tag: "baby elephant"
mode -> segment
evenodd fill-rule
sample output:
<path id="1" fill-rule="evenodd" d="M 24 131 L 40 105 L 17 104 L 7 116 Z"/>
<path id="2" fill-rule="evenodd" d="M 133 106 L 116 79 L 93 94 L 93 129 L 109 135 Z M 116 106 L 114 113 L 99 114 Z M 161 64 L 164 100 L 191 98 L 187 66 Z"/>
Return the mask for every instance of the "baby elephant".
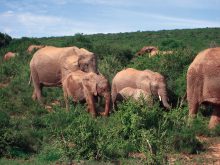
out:
<path id="1" fill-rule="evenodd" d="M 128 87 L 126 87 L 119 91 L 118 95 L 117 93 L 117 97 L 116 99 L 118 100 L 132 98 L 137 101 L 141 99 L 142 98 L 148 103 L 152 105 L 153 101 L 151 97 L 151 96 L 152 95 L 147 92 L 141 89 L 134 88 Z"/>
<path id="2" fill-rule="evenodd" d="M 110 101 L 111 97 L 110 90 L 110 86 L 108 80 L 103 76 L 92 72 L 88 73 L 78 70 L 79 71 L 72 72 L 65 77 L 63 81 L 63 86 L 64 98 L 66 105 L 67 110 L 69 110 L 69 108 L 68 97 L 72 97 L 73 101 L 76 102 L 86 100 L 88 107 L 87 109 L 89 113 L 91 113 L 95 118 L 97 114 L 97 113 L 95 109 L 95 105 L 94 96 L 103 96 L 105 99 L 105 111 L 100 115 L 107 116 L 108 116 L 110 108 Z"/>

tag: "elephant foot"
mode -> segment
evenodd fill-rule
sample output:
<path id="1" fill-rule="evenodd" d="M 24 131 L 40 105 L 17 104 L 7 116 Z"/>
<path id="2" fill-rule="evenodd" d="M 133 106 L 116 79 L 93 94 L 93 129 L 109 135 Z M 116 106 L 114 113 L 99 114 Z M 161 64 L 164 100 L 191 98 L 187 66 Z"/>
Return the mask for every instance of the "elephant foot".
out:
<path id="1" fill-rule="evenodd" d="M 35 92 L 32 94 L 32 98 L 35 102 L 37 98 L 37 97 L 36 93 Z"/>
<path id="2" fill-rule="evenodd" d="M 110 113 L 103 112 L 98 113 L 102 116 L 106 116 L 106 118 L 109 114 Z"/>
<path id="3" fill-rule="evenodd" d="M 97 114 L 95 113 L 91 113 L 92 117 L 95 118 L 97 117 Z"/>
<path id="4" fill-rule="evenodd" d="M 214 128 L 218 125 L 220 124 L 220 106 L 215 106 L 212 114 L 211 117 L 209 124 L 209 129 L 213 129 Z"/>

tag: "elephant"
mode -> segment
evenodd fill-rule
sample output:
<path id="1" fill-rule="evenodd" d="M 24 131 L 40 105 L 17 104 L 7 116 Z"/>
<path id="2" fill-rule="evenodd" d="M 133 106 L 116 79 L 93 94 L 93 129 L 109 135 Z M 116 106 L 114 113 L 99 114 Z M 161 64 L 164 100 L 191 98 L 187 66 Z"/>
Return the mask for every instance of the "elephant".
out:
<path id="1" fill-rule="evenodd" d="M 139 101 L 142 98 L 148 103 L 151 105 L 153 102 L 151 95 L 151 93 L 147 92 L 142 89 L 139 89 L 130 87 L 126 87 L 124 88 L 118 92 L 118 94 L 116 98 L 116 100 L 120 99 L 119 100 L 131 98 L 135 100 L 135 101 Z"/>
<path id="2" fill-rule="evenodd" d="M 42 48 L 46 46 L 44 45 L 30 45 L 27 50 L 27 53 L 31 54 L 32 52 Z"/>
<path id="3" fill-rule="evenodd" d="M 158 48 L 153 46 L 144 46 L 141 50 L 136 53 L 136 56 L 138 56 L 142 55 L 146 53 L 149 53 L 158 51 Z"/>
<path id="4" fill-rule="evenodd" d="M 69 109 L 68 97 L 71 97 L 75 103 L 76 102 L 86 100 L 86 102 L 88 106 L 87 110 L 95 117 L 97 113 L 95 109 L 95 105 L 94 96 L 101 96 L 105 98 L 105 111 L 100 115 L 107 116 L 109 115 L 110 105 L 111 96 L 110 89 L 110 85 L 108 81 L 103 75 L 97 74 L 92 72 L 88 73 L 87 73 L 80 70 L 70 73 L 64 78 L 63 83 L 64 100 L 65 100 L 67 112 Z"/>
<path id="5" fill-rule="evenodd" d="M 166 84 L 164 76 L 156 72 L 154 72 L 150 70 L 142 70 L 144 71 L 134 69 L 132 68 L 128 68 L 121 71 L 116 74 L 112 81 L 112 93 L 111 91 L 112 96 L 113 108 L 116 101 L 116 99 L 118 94 L 123 88 L 128 87 L 139 89 L 141 89 L 147 93 L 149 93 L 149 95 L 158 96 L 159 98 L 162 102 L 165 108 L 170 109 L 171 107 L 168 103 L 168 98 L 166 88 Z"/>
<path id="6" fill-rule="evenodd" d="M 6 61 L 12 58 L 13 58 L 19 54 L 17 53 L 11 52 L 7 52 L 4 56 L 4 61 Z"/>
<path id="7" fill-rule="evenodd" d="M 199 53 L 198 54 L 190 65 L 187 72 L 187 98 L 189 110 L 189 117 L 193 119 L 196 115 L 198 111 L 199 106 L 202 104 L 208 105 L 207 104 L 213 105 L 213 112 L 210 119 L 209 124 L 209 128 L 211 129 L 216 127 L 220 122 L 220 47 L 216 47 L 218 48 L 211 48 L 204 50 Z"/>
<path id="8" fill-rule="evenodd" d="M 72 47 L 68 47 L 60 48 L 51 46 L 47 46 L 37 51 L 33 56 L 30 62 L 30 71 L 31 71 L 29 84 L 33 80 L 34 90 L 32 97 L 34 101 L 35 100 L 37 99 L 40 103 L 42 103 L 41 99 L 41 95 L 42 87 L 45 86 L 61 86 L 62 82 L 66 75 L 74 71 L 81 70 L 87 72 L 93 72 L 97 73 L 97 68 L 96 57 L 94 53 L 88 51 L 88 50 L 81 48 L 80 50 L 79 48 L 74 46 Z"/>

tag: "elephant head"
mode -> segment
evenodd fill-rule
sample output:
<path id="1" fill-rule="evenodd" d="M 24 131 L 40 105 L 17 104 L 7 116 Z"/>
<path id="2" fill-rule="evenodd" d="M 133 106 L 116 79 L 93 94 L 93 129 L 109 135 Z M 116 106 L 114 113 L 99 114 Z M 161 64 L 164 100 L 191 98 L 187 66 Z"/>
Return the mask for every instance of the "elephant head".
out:
<path id="1" fill-rule="evenodd" d="M 82 48 L 80 49 L 76 47 L 71 47 L 70 50 L 68 50 L 66 54 L 62 59 L 60 63 L 62 67 L 61 71 L 62 73 L 62 78 L 65 78 L 69 73 L 74 72 L 78 70 L 80 70 L 87 73 L 90 72 L 98 73 L 97 68 L 97 62 L 96 57 L 94 53 L 90 52 L 85 49 Z"/>
<path id="2" fill-rule="evenodd" d="M 172 108 L 171 107 L 168 102 L 168 98 L 167 94 L 166 83 L 165 79 L 161 74 L 154 72 L 154 76 L 150 76 L 142 81 L 141 84 L 142 87 L 141 88 L 159 98 L 160 101 L 162 101 L 164 107 L 168 109 Z M 149 72 L 152 72 L 148 70 L 145 70 L 149 76 Z"/>
<path id="3" fill-rule="evenodd" d="M 83 54 L 79 56 L 78 63 L 80 70 L 81 70 L 85 72 L 91 72 L 98 73 L 97 70 L 97 63 L 95 55 L 92 53 L 88 54 Z"/>
<path id="4" fill-rule="evenodd" d="M 110 89 L 110 85 L 107 79 L 102 75 L 98 75 L 94 73 L 89 73 L 83 80 L 83 85 L 85 89 L 86 87 L 88 92 L 89 91 L 92 95 L 97 96 L 101 96 L 105 98 L 105 111 L 100 115 L 108 116 L 110 109 L 110 102 L 111 98 Z"/>

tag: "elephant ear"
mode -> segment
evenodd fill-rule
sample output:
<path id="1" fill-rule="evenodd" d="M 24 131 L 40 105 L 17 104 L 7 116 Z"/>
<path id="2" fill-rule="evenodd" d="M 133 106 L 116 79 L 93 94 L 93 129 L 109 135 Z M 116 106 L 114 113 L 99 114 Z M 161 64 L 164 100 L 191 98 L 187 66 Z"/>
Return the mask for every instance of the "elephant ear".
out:
<path id="1" fill-rule="evenodd" d="M 89 58 L 85 57 L 84 55 L 80 55 L 78 59 L 78 65 L 80 69 L 81 70 L 87 72 L 88 72 L 88 68 Z"/>
<path id="2" fill-rule="evenodd" d="M 140 84 L 139 88 L 147 92 L 148 93 L 152 93 L 151 88 L 151 84 L 149 79 L 145 79 L 147 80 L 142 80 L 140 83 Z"/>
<path id="3" fill-rule="evenodd" d="M 82 83 L 85 88 L 94 95 L 97 96 L 97 83 L 94 75 L 92 74 L 94 73 L 92 73 L 88 75 L 83 78 Z"/>

